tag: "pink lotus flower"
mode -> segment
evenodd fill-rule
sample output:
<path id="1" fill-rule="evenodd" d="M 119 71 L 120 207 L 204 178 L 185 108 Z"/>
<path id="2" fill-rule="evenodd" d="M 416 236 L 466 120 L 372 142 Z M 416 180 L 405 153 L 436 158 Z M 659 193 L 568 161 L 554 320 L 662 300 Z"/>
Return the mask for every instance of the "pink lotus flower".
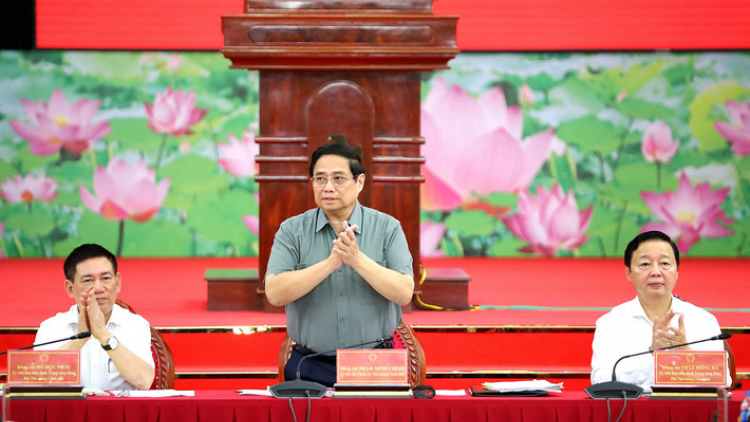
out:
<path id="1" fill-rule="evenodd" d="M 589 237 L 585 235 L 592 218 L 593 206 L 579 212 L 576 200 L 571 191 L 566 195 L 558 183 L 548 193 L 542 186 L 538 187 L 536 197 L 525 191 L 519 192 L 519 213 L 501 218 L 507 227 L 517 238 L 530 243 L 519 251 L 529 253 L 537 253 L 548 256 L 554 255 L 559 249 L 566 250 L 572 250 L 584 244 Z"/>
<path id="2" fill-rule="evenodd" d="M 79 186 L 79 193 L 84 204 L 90 209 L 108 219 L 121 221 L 128 218 L 141 223 L 149 220 L 158 212 L 165 198 L 169 188 L 170 181 L 167 177 L 157 184 L 155 180 L 154 170 L 148 168 L 142 159 L 132 165 L 121 159 L 115 158 L 108 164 L 107 168 L 100 166 L 96 169 L 94 176 L 94 188 L 95 196 L 82 186 Z"/>
<path id="3" fill-rule="evenodd" d="M 729 100 L 726 103 L 731 122 L 718 121 L 714 123 L 716 130 L 732 144 L 732 150 L 738 155 L 743 157 L 750 154 L 750 102 L 739 103 Z"/>
<path id="4" fill-rule="evenodd" d="M 256 216 L 251 215 L 247 215 L 242 217 L 243 221 L 248 229 L 253 233 L 257 235 L 259 235 L 259 218 Z"/>
<path id="5" fill-rule="evenodd" d="M 168 61 L 167 62 L 167 69 L 174 72 L 175 71 L 179 70 L 179 69 L 181 65 L 181 58 L 180 54 L 176 53 L 172 53 L 169 57 Z"/>
<path id="6" fill-rule="evenodd" d="M 534 104 L 534 96 L 532 91 L 528 84 L 523 84 L 519 91 L 518 98 L 518 102 L 523 106 L 530 106 Z"/>
<path id="7" fill-rule="evenodd" d="M 711 189 L 708 183 L 698 183 L 693 187 L 685 173 L 682 173 L 676 191 L 667 193 L 641 192 L 641 196 L 646 204 L 661 222 L 655 223 L 647 223 L 641 231 L 659 230 L 678 240 L 677 245 L 681 252 L 687 253 L 692 245 L 697 242 L 703 237 L 722 237 L 733 234 L 733 231 L 724 227 L 718 223 L 720 221 L 725 224 L 733 223 L 734 220 L 726 216 L 723 211 L 719 208 L 729 192 L 729 188 L 725 188 L 715 191 Z"/>
<path id="8" fill-rule="evenodd" d="M 440 257 L 444 256 L 444 252 L 438 249 L 446 230 L 444 223 L 435 223 L 429 220 L 420 223 L 420 253 L 421 257 L 425 258 Z"/>
<path id="9" fill-rule="evenodd" d="M 429 167 L 423 166 L 423 171 L 426 181 L 420 185 L 420 194 L 421 208 L 428 210 L 450 210 L 459 207 L 462 202 L 461 196 L 451 187 L 449 183 L 443 180 L 440 176 L 435 174 Z"/>
<path id="10" fill-rule="evenodd" d="M 551 150 L 556 156 L 561 157 L 564 155 L 567 148 L 567 144 L 555 135 L 554 134 L 553 139 L 551 146 Z"/>
<path id="11" fill-rule="evenodd" d="M 439 77 L 434 84 L 430 93 L 422 105 L 421 120 L 422 134 L 427 138 L 423 151 L 426 158 L 424 191 L 433 192 L 436 198 L 442 195 L 459 196 L 463 202 L 475 200 L 475 194 L 484 195 L 497 191 L 506 192 L 516 192 L 528 187 L 530 183 L 549 156 L 554 134 L 552 130 L 540 132 L 522 141 L 523 117 L 519 107 L 508 107 L 501 87 L 494 87 L 475 99 L 458 86 L 447 87 L 443 79 Z M 429 210 L 439 210 L 440 200 L 434 198 L 431 202 L 422 202 L 422 208 Z M 456 201 L 452 198 L 446 203 L 451 204 Z"/>
<path id="12" fill-rule="evenodd" d="M 177 136 L 193 133 L 189 127 L 200 121 L 209 109 L 199 109 L 195 107 L 196 99 L 194 90 L 183 95 L 182 89 L 175 91 L 168 87 L 163 93 L 157 94 L 154 104 L 144 103 L 149 120 L 148 126 L 157 133 L 166 133 L 170 135 Z"/>
<path id="13" fill-rule="evenodd" d="M 649 162 L 655 162 L 668 163 L 675 154 L 679 146 L 679 142 L 672 139 L 671 129 L 666 124 L 659 122 L 655 122 L 649 126 L 643 137 L 641 148 L 644 158 Z"/>
<path id="14" fill-rule="evenodd" d="M 59 184 L 51 178 L 47 178 L 43 173 L 36 177 L 32 174 L 27 174 L 24 178 L 17 174 L 13 179 L 7 178 L 5 182 L 0 184 L 3 198 L 12 203 L 21 203 L 19 202 L 29 203 L 36 199 L 48 203 L 57 197 L 58 193 L 57 190 Z"/>
<path id="15" fill-rule="evenodd" d="M 29 142 L 29 150 L 38 156 L 50 155 L 64 148 L 75 154 L 79 154 L 90 148 L 94 141 L 107 135 L 110 131 L 107 120 L 94 124 L 92 120 L 100 105 L 100 100 L 81 99 L 69 105 L 63 92 L 57 87 L 52 95 L 48 104 L 40 100 L 38 103 L 22 98 L 22 104 L 32 125 L 28 125 L 17 120 L 11 121 L 10 125 L 17 134 Z"/>
<path id="16" fill-rule="evenodd" d="M 256 168 L 255 157 L 259 152 L 259 147 L 254 140 L 254 133 L 250 131 L 245 131 L 241 142 L 233 134 L 229 133 L 228 137 L 230 141 L 230 144 L 223 143 L 217 144 L 223 158 L 217 161 L 229 172 L 238 176 L 250 176 L 256 174 Z"/>

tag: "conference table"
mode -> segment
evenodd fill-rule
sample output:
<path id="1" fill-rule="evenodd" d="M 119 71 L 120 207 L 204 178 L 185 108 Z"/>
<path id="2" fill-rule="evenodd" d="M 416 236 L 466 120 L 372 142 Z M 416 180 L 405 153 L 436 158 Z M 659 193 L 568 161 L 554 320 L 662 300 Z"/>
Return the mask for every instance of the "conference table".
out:
<path id="1" fill-rule="evenodd" d="M 582 391 L 565 391 L 541 397 L 501 397 L 437 396 L 431 399 L 337 398 L 311 399 L 308 406 L 308 399 L 291 399 L 298 421 L 304 421 L 309 411 L 311 422 L 351 421 L 362 422 L 471 422 L 494 421 L 523 422 L 595 422 L 608 420 L 607 401 L 590 399 Z M 235 391 L 196 391 L 193 397 L 144 398 L 93 396 L 82 399 L 5 399 L 6 421 L 31 422 L 218 422 L 294 422 L 289 400 L 258 396 L 240 395 Z M 716 399 L 692 400 L 657 400 L 643 397 L 624 403 L 622 399 L 611 400 L 611 421 L 616 420 L 625 403 L 626 407 L 621 421 L 636 422 L 705 422 L 712 420 L 718 403 Z M 741 391 L 728 404 L 729 421 L 736 422 L 744 395 Z"/>

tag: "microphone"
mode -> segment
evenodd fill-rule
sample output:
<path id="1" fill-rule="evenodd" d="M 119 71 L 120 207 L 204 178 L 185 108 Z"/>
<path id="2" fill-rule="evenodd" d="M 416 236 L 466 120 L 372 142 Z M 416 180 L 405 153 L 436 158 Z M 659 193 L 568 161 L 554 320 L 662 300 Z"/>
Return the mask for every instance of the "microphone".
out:
<path id="1" fill-rule="evenodd" d="M 301 374 L 300 373 L 302 364 L 305 359 L 335 352 L 339 349 L 334 349 L 328 351 L 310 354 L 302 357 L 298 363 L 296 373 L 296 379 L 291 381 L 287 381 L 268 387 L 273 396 L 277 398 L 320 398 L 324 396 L 328 387 L 316 382 L 312 381 L 301 380 Z M 381 343 L 393 341 L 393 336 L 388 336 L 379 339 L 358 344 L 348 346 L 342 349 L 349 349 L 376 343 Z"/>
<path id="2" fill-rule="evenodd" d="M 32 345 L 19 348 L 6 350 L 7 351 L 0 352 L 0 356 L 6 354 L 10 351 L 21 350 L 29 349 L 34 347 L 47 345 L 64 341 L 69 341 L 79 339 L 87 338 L 91 336 L 91 332 L 85 331 L 66 338 L 51 341 L 39 344 L 32 344 Z"/>
<path id="3" fill-rule="evenodd" d="M 596 399 L 621 398 L 639 398 L 643 391 L 643 388 L 634 384 L 622 382 L 616 380 L 616 368 L 620 361 L 629 358 L 652 353 L 658 350 L 666 350 L 685 346 L 709 341 L 724 340 L 731 337 L 732 333 L 724 333 L 705 339 L 670 346 L 623 356 L 618 359 L 615 363 L 612 370 L 612 379 L 611 381 L 594 384 L 586 388 L 585 390 L 589 397 Z"/>

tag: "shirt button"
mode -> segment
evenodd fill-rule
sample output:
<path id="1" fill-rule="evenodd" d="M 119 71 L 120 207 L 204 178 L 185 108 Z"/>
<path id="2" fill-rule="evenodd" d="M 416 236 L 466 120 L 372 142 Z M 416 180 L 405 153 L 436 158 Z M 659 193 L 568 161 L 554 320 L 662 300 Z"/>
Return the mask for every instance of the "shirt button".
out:
<path id="1" fill-rule="evenodd" d="M 344 270 L 341 268 L 339 268 L 338 271 L 340 273 Z"/>

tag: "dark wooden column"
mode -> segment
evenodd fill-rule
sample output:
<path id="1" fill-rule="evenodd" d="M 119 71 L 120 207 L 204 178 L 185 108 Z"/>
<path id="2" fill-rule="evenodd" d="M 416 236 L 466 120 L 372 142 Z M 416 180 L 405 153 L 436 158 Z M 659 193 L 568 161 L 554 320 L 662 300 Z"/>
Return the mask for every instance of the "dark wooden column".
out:
<path id="1" fill-rule="evenodd" d="M 420 150 L 424 140 L 420 135 L 420 98 L 421 72 L 447 68 L 447 62 L 459 53 L 454 43 L 457 18 L 432 15 L 432 0 L 334 1 L 245 0 L 244 14 L 222 16 L 225 45 L 221 52 L 232 62 L 232 67 L 260 71 L 260 132 L 256 139 L 261 148 L 256 160 L 261 167 L 256 177 L 260 187 L 260 236 L 258 293 L 262 294 L 262 282 L 274 236 L 282 221 L 315 206 L 308 174 L 309 158 L 313 150 L 327 141 L 328 134 L 343 134 L 350 145 L 362 145 L 364 165 L 368 171 L 366 186 L 359 199 L 362 203 L 394 216 L 402 222 L 417 271 L 419 267 L 419 228 L 421 165 L 425 162 Z"/>

